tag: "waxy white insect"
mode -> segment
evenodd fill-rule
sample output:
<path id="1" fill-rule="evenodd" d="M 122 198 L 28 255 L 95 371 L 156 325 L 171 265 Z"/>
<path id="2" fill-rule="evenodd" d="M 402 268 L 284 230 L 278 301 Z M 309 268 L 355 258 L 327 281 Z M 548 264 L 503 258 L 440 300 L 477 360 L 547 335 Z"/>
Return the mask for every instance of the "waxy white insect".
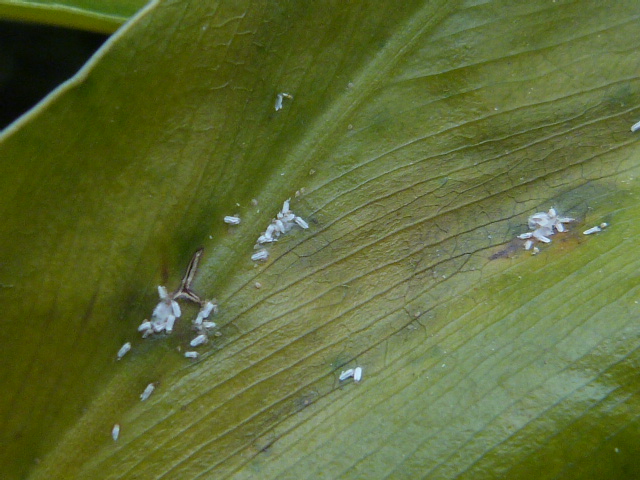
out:
<path id="1" fill-rule="evenodd" d="M 120 425 L 116 423 L 113 427 L 111 433 L 111 435 L 114 441 L 117 441 L 119 437 L 120 431 Z"/>
<path id="2" fill-rule="evenodd" d="M 199 357 L 199 353 L 194 351 L 188 351 L 184 353 L 185 358 L 196 359 Z"/>
<path id="3" fill-rule="evenodd" d="M 601 223 L 599 226 L 595 226 L 588 229 L 583 232 L 584 235 L 588 235 L 600 232 L 604 229 L 608 227 L 608 223 Z"/>
<path id="4" fill-rule="evenodd" d="M 201 345 L 207 342 L 208 341 L 208 337 L 204 334 L 200 334 L 193 339 L 191 340 L 190 344 L 192 347 L 196 347 Z"/>
<path id="5" fill-rule="evenodd" d="M 630 127 L 631 132 L 635 132 L 639 130 L 640 130 L 640 122 L 638 122 L 634 124 Z"/>
<path id="6" fill-rule="evenodd" d="M 124 343 L 117 353 L 117 360 L 119 360 L 125 356 L 131 349 L 131 343 L 129 342 Z"/>
<path id="7" fill-rule="evenodd" d="M 342 371 L 339 377 L 339 381 L 343 381 L 354 376 L 354 369 L 347 369 L 349 370 Z"/>
<path id="8" fill-rule="evenodd" d="M 150 321 L 146 320 L 144 320 L 140 325 L 138 328 L 138 331 L 141 332 L 145 332 L 148 330 L 152 329 L 152 324 Z"/>
<path id="9" fill-rule="evenodd" d="M 267 250 L 265 249 L 260 249 L 255 253 L 251 256 L 251 260 L 256 261 L 264 261 L 268 259 L 269 254 Z"/>
<path id="10" fill-rule="evenodd" d="M 304 229 L 308 229 L 309 227 L 308 223 L 303 219 L 301 217 L 296 216 L 294 219 L 295 223 Z"/>
<path id="11" fill-rule="evenodd" d="M 167 334 L 168 334 L 172 333 L 173 327 L 175 323 L 176 317 L 173 315 L 169 315 L 166 321 L 165 326 L 165 330 Z"/>
<path id="12" fill-rule="evenodd" d="M 354 382 L 360 382 L 362 378 L 362 374 L 363 370 L 361 367 L 356 367 L 354 370 L 353 379 L 354 377 Z"/>
<path id="13" fill-rule="evenodd" d="M 241 223 L 241 220 L 239 216 L 235 215 L 236 216 L 225 216 L 224 218 L 224 222 L 231 225 L 237 225 Z"/>
<path id="14" fill-rule="evenodd" d="M 143 392 L 140 396 L 141 401 L 145 401 L 148 399 L 155 389 L 155 385 L 153 383 L 149 383 Z"/>
<path id="15" fill-rule="evenodd" d="M 205 321 L 202 323 L 202 327 L 206 329 L 212 329 L 216 327 L 216 323 L 214 322 L 209 321 Z"/>
<path id="16" fill-rule="evenodd" d="M 207 301 L 202 307 L 193 323 L 197 325 L 201 325 L 205 318 L 208 318 L 211 313 L 216 311 L 217 307 L 216 304 L 211 301 Z"/>
<path id="17" fill-rule="evenodd" d="M 276 112 L 283 108 L 282 107 L 283 101 L 284 98 L 288 99 L 293 100 L 293 96 L 287 93 L 282 92 L 284 93 L 278 93 L 276 97 L 275 108 Z"/>

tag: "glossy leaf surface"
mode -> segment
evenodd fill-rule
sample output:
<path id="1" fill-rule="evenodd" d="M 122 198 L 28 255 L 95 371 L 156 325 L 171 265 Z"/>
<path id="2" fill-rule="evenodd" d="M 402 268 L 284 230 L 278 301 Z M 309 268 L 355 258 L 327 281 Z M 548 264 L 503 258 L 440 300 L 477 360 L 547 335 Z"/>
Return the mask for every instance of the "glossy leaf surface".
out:
<path id="1" fill-rule="evenodd" d="M 0 146 L 2 328 L 2 467 L 16 477 L 29 471 L 31 478 L 472 478 L 632 478 L 638 475 L 640 324 L 638 261 L 640 147 L 628 127 L 640 119 L 637 26 L 640 8 L 637 2 L 404 2 L 401 9 L 396 2 L 175 2 L 152 3 L 112 39 L 79 75 L 2 135 Z M 194 363 L 183 358 L 197 307 L 182 303 L 183 316 L 172 337 L 141 340 L 135 328 L 157 303 L 156 285 L 176 289 L 194 250 L 205 248 L 193 288 L 201 297 L 218 299 L 220 335 L 199 349 L 202 358 Z M 527 216 L 552 207 L 577 219 L 533 257 L 515 236 L 528 230 Z M 270 246 L 270 260 L 257 266 L 250 259 L 256 239 L 290 196 L 292 210 L 310 222 L 309 230 L 295 229 Z M 341 370 L 363 366 L 362 382 L 338 382 Z M 586 237 L 580 232 L 604 221 L 611 225 L 602 233 Z M 114 353 L 129 339 L 134 350 L 118 363 Z M 145 403 L 138 396 L 151 381 L 157 389 Z M 221 218 L 239 213 L 241 225 L 227 226 Z M 293 95 L 275 112 L 277 93 Z M 117 443 L 109 436 L 114 422 L 122 426 Z"/>

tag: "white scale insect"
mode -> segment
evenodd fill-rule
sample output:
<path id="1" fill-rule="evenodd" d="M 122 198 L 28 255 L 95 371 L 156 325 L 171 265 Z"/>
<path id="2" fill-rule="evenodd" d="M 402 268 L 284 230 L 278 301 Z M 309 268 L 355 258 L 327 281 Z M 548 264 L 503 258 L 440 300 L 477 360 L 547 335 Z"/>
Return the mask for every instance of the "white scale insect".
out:
<path id="1" fill-rule="evenodd" d="M 354 369 L 347 369 L 349 370 L 342 371 L 339 377 L 339 381 L 343 381 L 353 377 L 354 375 Z"/>
<path id="2" fill-rule="evenodd" d="M 146 401 L 151 395 L 155 389 L 155 387 L 154 383 L 149 383 L 143 392 L 140 396 L 141 401 Z"/>
<path id="3" fill-rule="evenodd" d="M 193 323 L 197 325 L 202 324 L 204 319 L 208 318 L 211 313 L 216 311 L 217 307 L 216 304 L 211 301 L 207 301 L 201 309 Z"/>
<path id="4" fill-rule="evenodd" d="M 604 229 L 608 227 L 608 223 L 602 223 L 598 226 L 595 226 L 588 229 L 583 232 L 584 235 L 589 235 L 600 232 Z"/>
<path id="5" fill-rule="evenodd" d="M 251 260 L 254 261 L 266 261 L 268 258 L 269 254 L 267 250 L 265 249 L 260 249 L 255 253 L 251 256 Z"/>
<path id="6" fill-rule="evenodd" d="M 120 432 L 120 425 L 116 423 L 113 427 L 111 433 L 113 440 L 116 441 L 118 440 Z"/>
<path id="7" fill-rule="evenodd" d="M 125 356 L 131 349 L 131 343 L 129 342 L 124 343 L 117 353 L 117 360 L 119 360 Z"/>
<path id="8" fill-rule="evenodd" d="M 287 93 L 281 92 L 283 93 L 278 93 L 276 97 L 275 107 L 275 111 L 278 111 L 282 109 L 283 103 L 283 99 L 285 98 L 291 100 L 293 100 L 293 96 Z"/>
<path id="9" fill-rule="evenodd" d="M 231 225 L 239 225 L 241 222 L 241 220 L 239 216 L 235 215 L 233 216 L 225 216 L 224 218 L 224 222 Z"/>
<path id="10" fill-rule="evenodd" d="M 638 122 L 634 124 L 630 127 L 631 132 L 635 132 L 639 130 L 640 130 L 640 122 Z"/>
<path id="11" fill-rule="evenodd" d="M 191 340 L 190 344 L 192 347 L 196 347 L 201 345 L 207 342 L 208 338 L 206 334 L 201 334 Z"/>
<path id="12" fill-rule="evenodd" d="M 360 382 L 362 378 L 362 375 L 363 371 L 362 367 L 356 367 L 356 368 L 343 371 L 341 373 L 339 377 L 339 381 L 344 381 L 350 378 L 353 378 L 356 383 Z"/>
<path id="13" fill-rule="evenodd" d="M 199 357 L 199 353 L 194 351 L 188 351 L 184 353 L 185 358 L 196 359 Z"/>

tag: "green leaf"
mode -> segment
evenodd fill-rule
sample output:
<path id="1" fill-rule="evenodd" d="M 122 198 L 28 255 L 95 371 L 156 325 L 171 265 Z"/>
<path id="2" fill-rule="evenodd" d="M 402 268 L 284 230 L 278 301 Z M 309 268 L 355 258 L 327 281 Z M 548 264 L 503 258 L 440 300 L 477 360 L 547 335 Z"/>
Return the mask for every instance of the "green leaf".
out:
<path id="1" fill-rule="evenodd" d="M 2 349 L 2 470 L 7 478 L 393 478 L 634 478 L 639 476 L 640 406 L 640 299 L 638 267 L 640 147 L 629 126 L 640 119 L 638 3 L 586 1 L 402 2 L 225 2 L 173 0 L 149 5 L 116 34 L 79 74 L 2 134 L 0 152 Z M 176 289 L 194 252 L 202 246 L 205 251 L 192 288 L 199 296 L 218 299 L 220 336 L 211 338 L 197 363 L 183 358 L 198 307 L 186 304 L 173 336 L 142 340 L 135 328 L 155 308 L 157 284 Z M 515 236 L 527 230 L 527 216 L 551 208 L 577 219 L 533 257 Z M 270 259 L 257 267 L 250 259 L 255 241 L 290 196 L 292 210 L 309 222 L 309 230 L 296 228 L 269 247 Z M 337 381 L 340 371 L 362 365 L 363 381 Z M 238 212 L 243 220 L 237 228 L 224 224 L 221 218 Z M 148 383 L 156 382 L 155 393 L 144 403 L 138 397 Z M 114 354 L 126 340 L 134 350 L 118 362 Z M 273 102 L 281 91 L 293 94 L 276 113 Z M 605 221 L 610 227 L 588 237 L 581 232 Z M 117 443 L 109 435 L 115 422 L 122 426 Z"/>
<path id="2" fill-rule="evenodd" d="M 0 18 L 5 19 L 41 23 L 106 33 L 111 33 L 121 26 L 125 21 L 146 4 L 148 0 L 15 0 L 0 0 Z"/>

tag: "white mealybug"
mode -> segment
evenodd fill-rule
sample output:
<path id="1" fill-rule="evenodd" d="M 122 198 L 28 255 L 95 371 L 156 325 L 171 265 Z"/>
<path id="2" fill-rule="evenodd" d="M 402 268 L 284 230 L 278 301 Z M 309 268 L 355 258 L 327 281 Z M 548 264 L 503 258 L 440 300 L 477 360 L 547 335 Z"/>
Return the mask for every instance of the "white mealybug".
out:
<path id="1" fill-rule="evenodd" d="M 205 318 L 208 318 L 211 313 L 216 311 L 216 304 L 208 300 L 202 307 L 196 318 L 193 323 L 197 325 L 201 324 Z"/>
<path id="2" fill-rule="evenodd" d="M 199 354 L 198 352 L 192 351 L 188 351 L 184 353 L 185 358 L 196 359 L 198 358 Z"/>
<path id="3" fill-rule="evenodd" d="M 356 367 L 354 370 L 353 379 L 354 377 L 354 382 L 358 382 L 362 379 L 362 375 L 363 369 L 360 367 Z"/>
<path id="4" fill-rule="evenodd" d="M 639 130 L 640 130 L 640 122 L 638 122 L 634 124 L 630 127 L 631 132 L 635 132 Z"/>
<path id="5" fill-rule="evenodd" d="M 202 327 L 206 329 L 212 329 L 216 327 L 216 323 L 214 322 L 209 321 L 205 321 L 202 323 Z"/>
<path id="6" fill-rule="evenodd" d="M 161 300 L 167 300 L 169 297 L 166 287 L 162 286 L 159 286 L 157 287 L 159 296 Z"/>
<path id="7" fill-rule="evenodd" d="M 256 261 L 264 261 L 268 259 L 269 254 L 267 250 L 265 249 L 260 249 L 255 253 L 251 256 L 251 260 Z"/>
<path id="8" fill-rule="evenodd" d="M 117 360 L 119 360 L 131 350 L 131 343 L 129 342 L 124 343 L 117 353 Z"/>
<path id="9" fill-rule="evenodd" d="M 118 440 L 120 432 L 120 425 L 116 423 L 113 427 L 111 433 L 113 440 L 116 441 Z"/>
<path id="10" fill-rule="evenodd" d="M 239 216 L 235 215 L 236 216 L 225 216 L 224 218 L 224 222 L 231 225 L 237 225 L 241 223 L 241 220 Z"/>
<path id="11" fill-rule="evenodd" d="M 602 228 L 599 226 L 595 226 L 588 229 L 583 232 L 584 235 L 588 235 L 600 232 L 602 231 Z"/>
<path id="12" fill-rule="evenodd" d="M 143 392 L 140 396 L 141 401 L 145 401 L 148 399 L 155 389 L 155 385 L 153 383 L 149 383 Z"/>
<path id="13" fill-rule="evenodd" d="M 349 370 L 342 371 L 342 372 L 339 377 L 339 381 L 343 381 L 354 376 L 354 369 L 347 369 Z"/>
<path id="14" fill-rule="evenodd" d="M 276 231 L 282 233 L 282 234 L 286 233 L 286 230 L 284 224 L 281 220 L 277 219 L 274 222 L 275 227 Z"/>
<path id="15" fill-rule="evenodd" d="M 166 321 L 165 326 L 165 330 L 167 334 L 173 333 L 172 332 L 175 322 L 176 317 L 173 315 L 169 315 Z"/>
<path id="16" fill-rule="evenodd" d="M 201 334 L 191 340 L 190 344 L 192 347 L 196 347 L 201 345 L 207 342 L 208 338 L 205 334 Z"/>
<path id="17" fill-rule="evenodd" d="M 152 329 L 152 324 L 150 321 L 146 320 L 144 320 L 142 324 L 138 327 L 138 331 L 141 332 L 145 332 L 148 330 Z"/>
<path id="18" fill-rule="evenodd" d="M 287 98 L 288 99 L 293 100 L 293 96 L 287 93 L 282 92 L 284 93 L 278 93 L 276 97 L 275 108 L 276 112 L 283 108 L 282 107 L 283 102 L 283 98 Z"/>
<path id="19" fill-rule="evenodd" d="M 181 310 L 179 305 L 176 301 L 172 300 L 171 303 L 173 314 L 176 318 L 179 318 L 181 315 Z"/>
<path id="20" fill-rule="evenodd" d="M 294 218 L 295 223 L 304 229 L 308 229 L 309 227 L 308 223 L 300 217 L 296 216 Z"/>
<path id="21" fill-rule="evenodd" d="M 166 324 L 166 320 L 160 321 L 161 320 L 157 320 L 153 322 L 153 330 L 155 333 L 159 333 L 163 331 L 165 328 Z"/>

